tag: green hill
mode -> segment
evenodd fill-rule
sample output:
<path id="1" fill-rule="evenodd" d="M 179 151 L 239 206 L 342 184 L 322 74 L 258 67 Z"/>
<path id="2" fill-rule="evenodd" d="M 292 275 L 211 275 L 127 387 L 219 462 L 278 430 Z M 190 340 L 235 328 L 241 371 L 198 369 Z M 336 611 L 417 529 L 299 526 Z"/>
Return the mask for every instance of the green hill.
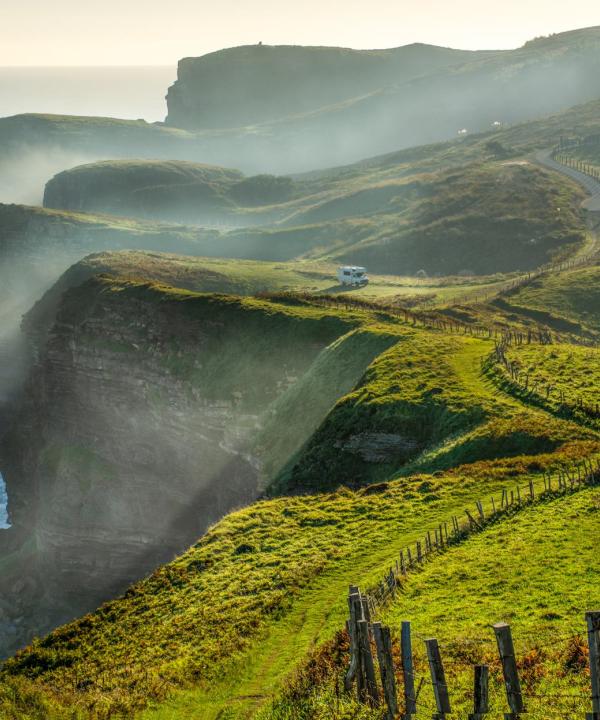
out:
<path id="1" fill-rule="evenodd" d="M 391 627 L 400 697 L 403 689 L 399 658 L 399 626 L 404 619 L 411 622 L 416 680 L 414 686 L 422 688 L 418 698 L 419 713 L 435 708 L 423 638 L 436 637 L 440 643 L 453 714 L 464 718 L 472 709 L 473 664 L 486 663 L 490 668 L 490 715 L 508 711 L 500 664 L 491 623 L 506 621 L 511 625 L 524 700 L 528 718 L 547 718 L 549 701 L 555 712 L 570 716 L 584 713 L 591 704 L 584 613 L 596 607 L 598 575 L 595 548 L 598 538 L 597 520 L 599 497 L 597 489 L 589 489 L 575 495 L 555 499 L 515 513 L 429 561 L 422 569 L 409 574 L 397 599 L 380 613 L 380 620 Z M 381 711 L 371 711 L 344 694 L 338 703 L 334 687 L 341 685 L 347 662 L 346 639 L 342 635 L 313 656 L 312 661 L 276 702 L 257 717 L 272 720 L 294 717 L 337 720 L 351 716 L 374 720 L 382 717 Z"/>
<path id="2" fill-rule="evenodd" d="M 182 161 L 120 160 L 89 164 L 59 173 L 45 185 L 44 207 L 67 210 L 108 213 L 113 215 L 149 218 L 175 222 L 187 222 L 199 224 L 240 224 L 241 220 L 235 218 L 238 208 L 268 205 L 289 199 L 295 189 L 292 179 L 265 175 L 247 178 L 240 171 Z"/>
<path id="3" fill-rule="evenodd" d="M 262 227 L 213 232 L 214 243 L 205 242 L 211 232 L 173 227 L 156 228 L 190 243 L 197 240 L 203 254 L 276 261 L 304 258 L 342 263 L 363 264 L 375 273 L 405 275 L 478 275 L 528 270 L 573 253 L 584 241 L 584 223 L 578 207 L 585 195 L 571 182 L 525 161 L 513 162 L 484 162 L 457 169 L 395 179 L 355 178 L 347 182 L 343 176 L 324 190 L 316 180 L 296 186 L 295 198 L 247 210 L 230 198 L 244 181 L 236 182 L 225 171 L 210 169 L 221 178 L 179 183 L 179 164 L 172 168 L 144 163 L 113 163 L 79 167 L 56 177 L 47 185 L 46 204 L 96 211 L 184 220 L 193 216 L 210 224 L 218 219 L 232 223 L 263 223 Z M 192 188 L 209 187 L 213 197 L 204 205 L 191 197 Z M 152 212 L 145 210 L 144 203 L 150 203 L 158 187 L 161 192 Z M 143 186 L 135 173 L 141 174 L 157 186 Z M 163 174 L 171 179 L 160 189 Z M 201 166 L 192 172 L 207 173 Z M 136 196 L 143 206 L 136 208 Z"/>
<path id="4" fill-rule="evenodd" d="M 493 351 L 494 341 L 428 330 L 376 312 L 339 310 L 327 323 L 357 326 L 366 338 L 375 334 L 395 340 L 370 366 L 362 380 L 354 374 L 355 391 L 339 390 L 341 398 L 297 457 L 309 495 L 275 497 L 261 501 L 221 519 L 188 551 L 95 612 L 48 635 L 7 662 L 0 673 L 2 710 L 9 719 L 29 708 L 31 718 L 67 718 L 76 709 L 84 717 L 107 717 L 152 705 L 143 718 L 182 718 L 253 717 L 261 707 L 268 717 L 321 717 L 335 676 L 325 673 L 324 687 L 317 686 L 308 699 L 288 680 L 289 673 L 320 643 L 332 640 L 343 624 L 348 583 L 356 582 L 367 588 L 379 578 L 405 545 L 420 537 L 427 528 L 461 513 L 477 499 L 533 481 L 540 486 L 543 473 L 599 454 L 600 444 L 596 431 L 574 421 L 561 419 L 491 383 L 481 362 Z M 581 513 L 582 523 L 563 523 L 551 505 L 534 507 L 513 519 L 528 528 L 551 528 L 543 536 L 527 530 L 540 552 L 531 569 L 540 582 L 569 583 L 563 571 L 544 576 L 542 538 L 556 546 L 563 535 L 565 547 L 580 546 L 589 513 L 583 494 L 567 515 Z M 499 525 L 449 552 L 449 569 L 471 561 L 474 572 L 451 577 L 457 591 L 450 594 L 452 602 L 461 602 L 461 583 L 471 582 L 478 592 L 498 579 L 492 562 L 477 564 L 488 551 L 493 559 Z M 117 303 L 142 301 L 149 294 L 157 309 L 175 302 L 192 319 L 199 304 L 218 301 L 166 288 L 103 280 Z M 298 415 L 305 389 L 321 392 L 313 381 L 279 397 L 270 431 L 285 439 L 290 419 Z M 415 438 L 412 455 L 390 456 L 380 442 L 357 462 L 365 448 L 351 438 L 365 434 Z M 323 310 L 289 297 L 288 304 L 259 311 L 274 312 L 277 322 L 315 321 Z M 495 620 L 486 612 L 469 615 L 455 607 L 461 623 L 453 626 L 463 637 L 480 633 L 480 623 Z M 428 632 L 438 617 L 441 597 L 422 604 L 422 619 L 411 602 L 411 618 Z M 562 605 L 547 600 L 548 611 L 570 619 L 587 597 L 584 587 Z M 526 610 L 534 596 L 517 597 L 519 585 L 501 600 Z M 352 344 L 331 366 L 324 355 L 319 362 L 323 372 L 355 357 Z M 71 294 L 72 309 L 79 322 L 85 314 L 80 289 Z M 269 701 L 287 685 L 297 693 L 269 710 Z M 518 558 L 508 545 L 500 555 L 504 567 Z M 436 584 L 415 585 L 415 595 L 438 591 Z M 226 312 L 235 314 L 240 301 L 226 300 Z M 456 670 L 456 686 L 466 683 L 465 669 Z M 246 312 L 257 313 L 259 301 L 247 300 Z M 379 485 L 359 487 L 375 478 Z M 179 359 L 178 373 L 188 367 Z"/>
<path id="5" fill-rule="evenodd" d="M 597 333 L 600 328 L 598 317 L 600 302 L 598 283 L 600 276 L 600 267 L 593 265 L 589 267 L 568 269 L 561 272 L 542 276 L 525 285 L 517 291 L 508 295 L 502 305 L 506 311 L 530 316 L 537 320 L 553 325 L 559 332 L 572 330 Z"/>

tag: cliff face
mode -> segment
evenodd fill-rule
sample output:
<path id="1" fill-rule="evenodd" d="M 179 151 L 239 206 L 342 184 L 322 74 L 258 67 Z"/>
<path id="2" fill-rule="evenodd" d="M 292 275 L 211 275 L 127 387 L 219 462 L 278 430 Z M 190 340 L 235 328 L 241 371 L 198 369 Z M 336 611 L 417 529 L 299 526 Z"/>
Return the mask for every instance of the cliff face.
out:
<path id="1" fill-rule="evenodd" d="M 167 99 L 169 114 L 166 122 L 172 126 L 190 129 L 208 129 L 233 128 L 268 122 L 314 110 L 373 92 L 387 85 L 403 82 L 428 72 L 486 56 L 486 52 L 478 53 L 416 44 L 404 47 L 375 51 L 363 51 L 333 47 L 265 46 L 261 44 L 227 49 L 196 58 L 186 58 L 179 61 L 177 81 L 169 88 Z"/>
<path id="2" fill-rule="evenodd" d="M 35 346 L 35 361 L 16 422 L 3 450 L 2 469 L 7 483 L 13 535 L 24 539 L 11 558 L 14 571 L 4 574 L 0 605 L 1 651 L 10 651 L 31 637 L 75 615 L 87 611 L 190 545 L 207 527 L 229 510 L 256 499 L 265 480 L 262 461 L 270 448 L 257 449 L 255 440 L 276 401 L 301 377 L 322 350 L 350 327 L 335 316 L 306 317 L 257 301 L 167 291 L 139 283 L 93 279 L 66 293 L 44 346 Z M 43 328 L 28 326 L 34 344 L 46 335 Z M 316 424 L 336 397 L 325 408 L 316 403 Z"/>
<path id="3" fill-rule="evenodd" d="M 405 147 L 414 146 L 453 138 L 465 127 L 470 133 L 490 130 L 493 122 L 508 124 L 534 119 L 597 98 L 600 67 L 600 29 L 592 28 L 536 41 L 516 50 L 484 53 L 461 53 L 425 46 L 411 46 L 394 50 L 360 52 L 331 48 L 246 46 L 181 61 L 176 83 L 169 89 L 167 124 L 185 129 L 244 128 L 236 133 L 240 143 L 239 158 L 246 157 L 252 147 L 262 154 L 263 168 L 287 161 L 288 172 L 343 163 Z M 235 165 L 245 167 L 240 158 Z"/>

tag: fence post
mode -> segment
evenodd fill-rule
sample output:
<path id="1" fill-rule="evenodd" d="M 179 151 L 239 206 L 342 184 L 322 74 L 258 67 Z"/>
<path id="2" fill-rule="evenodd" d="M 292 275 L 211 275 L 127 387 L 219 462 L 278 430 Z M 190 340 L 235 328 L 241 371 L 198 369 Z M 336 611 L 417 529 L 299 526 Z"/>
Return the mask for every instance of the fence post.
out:
<path id="1" fill-rule="evenodd" d="M 592 695 L 592 712 L 586 714 L 586 720 L 600 720 L 600 611 L 586 612 L 586 617 L 588 636 L 590 673 L 591 677 Z"/>
<path id="2" fill-rule="evenodd" d="M 385 700 L 387 707 L 386 720 L 395 720 L 398 710 L 397 695 L 392 652 L 392 646 L 390 632 L 388 627 L 383 627 L 379 621 L 373 624 L 373 632 L 375 640 L 380 671 L 382 686 Z"/>
<path id="3" fill-rule="evenodd" d="M 411 720 L 412 715 L 416 713 L 416 700 L 414 676 L 414 669 L 412 652 L 411 633 L 411 626 L 409 621 L 403 621 L 401 625 L 401 650 L 405 707 L 404 720 Z"/>
<path id="4" fill-rule="evenodd" d="M 363 612 L 362 619 L 366 620 L 369 624 L 371 621 L 371 615 L 370 608 L 367 595 L 361 596 L 361 600 Z"/>
<path id="5" fill-rule="evenodd" d="M 507 623 L 498 623 L 493 626 L 496 637 L 500 659 L 502 666 L 507 698 L 511 713 L 505 713 L 505 720 L 516 720 L 520 713 L 524 712 L 524 707 L 518 674 L 513 642 L 510 627 Z"/>
<path id="6" fill-rule="evenodd" d="M 351 690 L 352 684 L 355 678 L 357 682 L 357 695 L 359 700 L 364 699 L 364 679 L 362 671 L 362 665 L 360 657 L 360 650 L 358 636 L 358 622 L 363 618 L 363 609 L 360 594 L 355 586 L 351 586 L 349 598 L 350 619 L 348 625 L 348 630 L 350 638 L 350 665 L 344 680 L 344 687 L 347 692 Z"/>
<path id="7" fill-rule="evenodd" d="M 443 665 L 437 639 L 434 638 L 425 640 L 434 694 L 436 702 L 437 712 L 433 717 L 437 720 L 443 720 L 447 714 L 451 712 L 450 704 Z"/>
<path id="8" fill-rule="evenodd" d="M 476 500 L 476 505 L 481 521 L 484 522 L 485 520 L 485 515 L 482 503 L 480 500 Z"/>
<path id="9" fill-rule="evenodd" d="M 474 712 L 469 715 L 469 720 L 483 720 L 483 715 L 489 712 L 489 669 L 487 665 L 476 665 L 474 668 Z"/>
<path id="10" fill-rule="evenodd" d="M 365 691 L 366 701 L 373 707 L 379 706 L 379 694 L 376 682 L 374 665 L 373 660 L 370 642 L 369 623 L 365 620 L 358 621 L 358 632 L 360 653 L 366 684 Z"/>

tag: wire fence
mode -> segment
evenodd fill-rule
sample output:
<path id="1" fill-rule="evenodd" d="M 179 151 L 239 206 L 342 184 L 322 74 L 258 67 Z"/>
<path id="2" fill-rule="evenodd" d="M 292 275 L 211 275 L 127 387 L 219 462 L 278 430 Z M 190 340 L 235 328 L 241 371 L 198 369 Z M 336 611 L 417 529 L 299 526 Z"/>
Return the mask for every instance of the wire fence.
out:
<path id="1" fill-rule="evenodd" d="M 383 628 L 377 618 L 382 609 L 397 595 L 410 572 L 503 517 L 512 515 L 532 505 L 600 484 L 600 462 L 585 459 L 574 465 L 543 473 L 542 477 L 511 489 L 504 488 L 499 497 L 476 501 L 473 510 L 466 508 L 464 520 L 455 516 L 425 532 L 421 539 L 404 548 L 379 583 L 362 593 L 357 586 L 351 586 L 348 600 L 350 612 L 347 628 L 350 638 L 351 663 L 344 683 L 348 691 L 356 681 L 358 700 L 374 707 L 383 706 L 388 720 L 397 718 L 399 710 L 391 642 L 386 644 L 381 638 L 389 634 L 389 628 Z M 415 673 L 410 623 L 403 623 L 401 647 L 404 706 L 403 718 L 409 718 L 424 709 L 432 711 L 435 717 L 445 717 L 450 711 L 450 702 L 441 655 L 442 650 L 454 655 L 468 655 L 475 647 L 489 655 L 497 647 L 509 712 L 505 717 L 518 717 L 525 712 L 525 700 L 544 702 L 550 716 L 555 714 L 562 717 L 580 707 L 584 696 L 579 692 L 545 691 L 537 694 L 528 685 L 521 691 L 515 647 L 509 625 L 502 623 L 492 626 L 495 636 L 457 639 L 441 643 L 418 632 L 412 632 L 412 636 L 425 644 L 431 676 L 430 683 L 436 703 L 435 707 L 421 702 L 413 683 L 418 679 L 422 690 L 425 676 Z M 589 612 L 586 616 L 593 713 L 587 713 L 587 720 L 600 720 L 600 612 Z M 543 641 L 536 634 L 518 638 L 520 655 L 535 658 L 571 644 L 583 658 L 584 629 L 573 628 L 572 632 Z M 485 716 L 489 711 L 489 665 L 474 665 L 475 672 L 486 676 L 479 695 L 474 691 L 472 717 Z M 373 659 L 376 654 L 379 662 L 381 693 L 378 688 Z"/>

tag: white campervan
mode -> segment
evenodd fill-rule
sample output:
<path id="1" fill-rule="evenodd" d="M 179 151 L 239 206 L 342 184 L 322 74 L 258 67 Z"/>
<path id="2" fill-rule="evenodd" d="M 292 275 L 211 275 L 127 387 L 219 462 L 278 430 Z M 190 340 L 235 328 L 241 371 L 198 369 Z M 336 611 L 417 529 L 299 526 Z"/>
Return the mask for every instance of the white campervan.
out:
<path id="1" fill-rule="evenodd" d="M 365 267 L 353 266 L 342 266 L 338 268 L 337 275 L 337 279 L 341 285 L 351 285 L 353 286 L 364 285 L 368 283 L 368 278 Z"/>

